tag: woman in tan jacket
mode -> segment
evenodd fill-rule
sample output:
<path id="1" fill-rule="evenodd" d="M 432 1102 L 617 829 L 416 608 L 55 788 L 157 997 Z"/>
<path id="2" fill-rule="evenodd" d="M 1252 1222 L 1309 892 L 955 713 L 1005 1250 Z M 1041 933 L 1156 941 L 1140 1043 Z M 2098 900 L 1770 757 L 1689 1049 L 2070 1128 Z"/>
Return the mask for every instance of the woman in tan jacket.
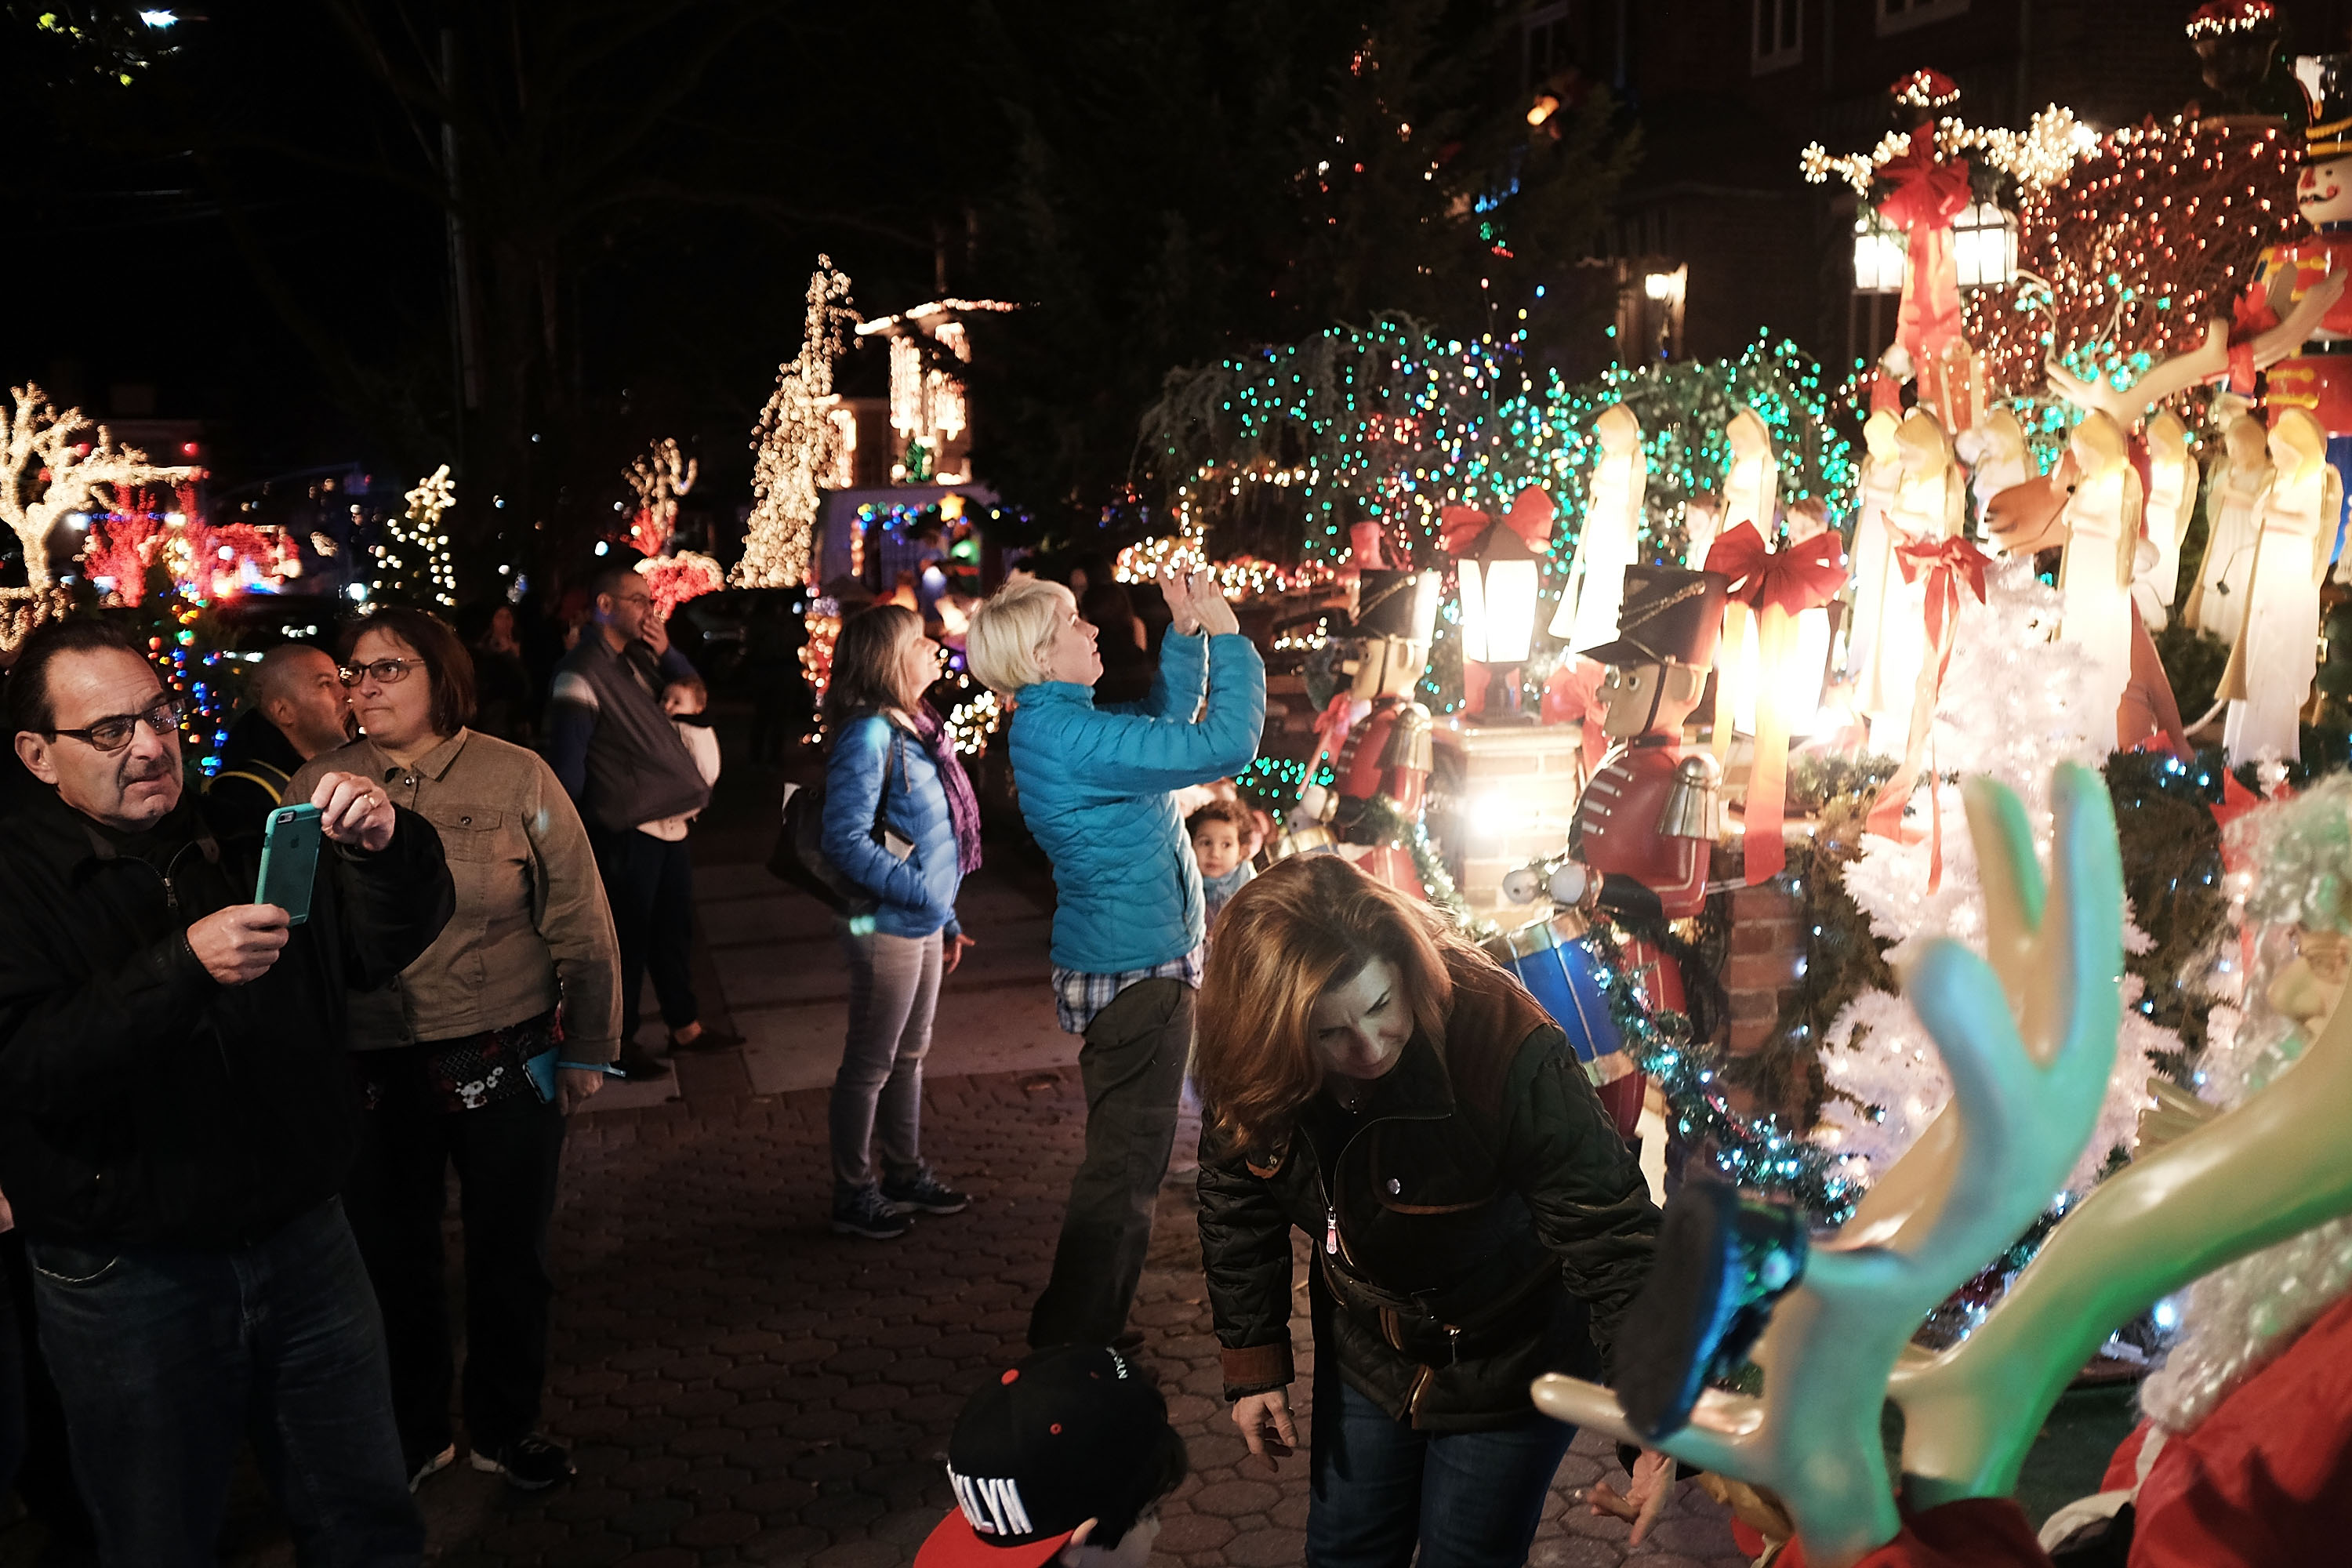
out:
<path id="1" fill-rule="evenodd" d="M 456 1458 L 449 1413 L 453 1371 L 440 1234 L 446 1169 L 454 1163 L 461 1183 L 466 1248 L 467 1350 L 463 1404 L 475 1468 L 503 1473 L 513 1487 L 538 1490 L 572 1474 L 565 1450 L 538 1432 L 552 1287 L 545 1259 L 566 1113 L 595 1091 L 617 1050 L 618 963 L 613 924 L 584 827 L 554 772 L 534 752 L 466 728 L 475 700 L 471 660 L 451 628 L 425 612 L 387 608 L 360 624 L 341 668 L 362 738 L 305 766 L 286 798 L 326 770 L 362 773 L 436 828 L 457 887 L 456 911 L 439 939 L 387 988 L 352 997 L 350 1042 L 365 1100 L 365 1133 L 344 1197 L 383 1316 L 397 1417 L 413 1485 Z"/>

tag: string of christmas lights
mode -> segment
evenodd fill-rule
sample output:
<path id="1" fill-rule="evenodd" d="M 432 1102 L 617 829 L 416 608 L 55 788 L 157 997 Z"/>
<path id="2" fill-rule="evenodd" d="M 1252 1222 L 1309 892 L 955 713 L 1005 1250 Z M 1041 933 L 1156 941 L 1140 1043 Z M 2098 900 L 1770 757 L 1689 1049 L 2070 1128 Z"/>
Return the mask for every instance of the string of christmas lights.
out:
<path id="1" fill-rule="evenodd" d="M 635 458 L 625 478 L 638 499 L 625 542 L 648 558 L 666 553 L 675 534 L 679 498 L 691 491 L 699 474 L 697 459 L 684 457 L 675 438 L 662 438 Z"/>
<path id="2" fill-rule="evenodd" d="M 2053 103 L 2032 116 L 2025 132 L 1969 125 L 1958 116 L 1944 117 L 1935 124 L 1934 149 L 1945 160 L 1971 156 L 2013 178 L 2024 195 L 2033 195 L 2064 179 L 2076 162 L 2091 154 L 2098 144 L 2097 133 L 2076 119 L 2072 110 Z M 1808 183 L 1825 184 L 1833 175 L 1847 182 L 1859 195 L 1868 196 L 1874 179 L 1886 164 L 1913 152 L 1911 132 L 1890 132 L 1868 153 L 1832 156 L 1820 142 L 1810 143 L 1800 155 L 1801 172 Z"/>
<path id="3" fill-rule="evenodd" d="M 1965 334 L 1981 355 L 1988 389 L 2000 395 L 2040 392 L 2051 358 L 2083 378 L 2126 390 L 2163 360 L 2200 342 L 2210 321 L 2229 319 L 2263 247 L 2294 237 L 2303 228 L 2294 196 L 2301 154 L 2294 141 L 2273 123 L 2179 117 L 2119 130 L 2100 141 L 2063 180 L 2028 196 L 2020 208 L 2019 272 L 2010 286 L 1971 291 L 1964 300 Z"/>

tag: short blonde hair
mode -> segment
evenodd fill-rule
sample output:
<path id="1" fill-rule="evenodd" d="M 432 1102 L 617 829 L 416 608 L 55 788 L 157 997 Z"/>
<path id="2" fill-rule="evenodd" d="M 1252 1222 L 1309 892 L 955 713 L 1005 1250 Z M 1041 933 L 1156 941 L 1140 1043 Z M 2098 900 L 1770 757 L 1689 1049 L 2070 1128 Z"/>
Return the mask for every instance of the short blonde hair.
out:
<path id="1" fill-rule="evenodd" d="M 1066 585 L 1040 579 L 1025 578 L 1008 583 L 971 612 L 966 641 L 966 659 L 972 673 L 999 695 L 1010 695 L 1043 679 L 1043 653 L 1057 634 L 1065 616 L 1076 610 L 1076 598 Z"/>

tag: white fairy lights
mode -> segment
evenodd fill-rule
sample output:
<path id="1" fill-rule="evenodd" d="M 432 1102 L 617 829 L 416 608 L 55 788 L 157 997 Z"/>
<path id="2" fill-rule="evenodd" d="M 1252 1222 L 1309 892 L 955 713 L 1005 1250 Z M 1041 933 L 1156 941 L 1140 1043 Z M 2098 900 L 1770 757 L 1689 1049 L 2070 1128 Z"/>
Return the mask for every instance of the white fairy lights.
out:
<path id="1" fill-rule="evenodd" d="M 801 586 L 810 570 L 812 536 L 824 482 L 838 476 L 842 432 L 834 416 L 833 365 L 844 343 L 844 327 L 856 319 L 848 302 L 851 281 L 821 255 L 807 289 L 803 342 L 795 358 L 784 362 L 754 434 L 753 503 L 742 557 L 732 574 L 735 585 L 748 587 Z"/>

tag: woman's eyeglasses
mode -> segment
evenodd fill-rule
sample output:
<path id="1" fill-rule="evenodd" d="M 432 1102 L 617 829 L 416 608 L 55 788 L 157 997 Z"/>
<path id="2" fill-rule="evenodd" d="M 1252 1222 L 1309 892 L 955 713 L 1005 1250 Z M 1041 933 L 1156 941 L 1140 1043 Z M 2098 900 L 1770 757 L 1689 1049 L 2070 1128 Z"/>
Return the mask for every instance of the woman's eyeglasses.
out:
<path id="1" fill-rule="evenodd" d="M 156 737 L 176 736 L 189 700 L 177 694 L 165 697 L 142 713 L 111 716 L 82 728 L 60 728 L 46 731 L 51 737 L 72 737 L 101 753 L 118 752 L 131 743 L 138 725 L 144 724 Z"/>
<path id="2" fill-rule="evenodd" d="M 400 681 L 412 670 L 422 667 L 422 660 L 388 658 L 360 664 L 342 666 L 339 672 L 343 684 L 348 687 L 358 685 L 362 679 L 371 677 L 380 684 L 388 685 Z"/>

